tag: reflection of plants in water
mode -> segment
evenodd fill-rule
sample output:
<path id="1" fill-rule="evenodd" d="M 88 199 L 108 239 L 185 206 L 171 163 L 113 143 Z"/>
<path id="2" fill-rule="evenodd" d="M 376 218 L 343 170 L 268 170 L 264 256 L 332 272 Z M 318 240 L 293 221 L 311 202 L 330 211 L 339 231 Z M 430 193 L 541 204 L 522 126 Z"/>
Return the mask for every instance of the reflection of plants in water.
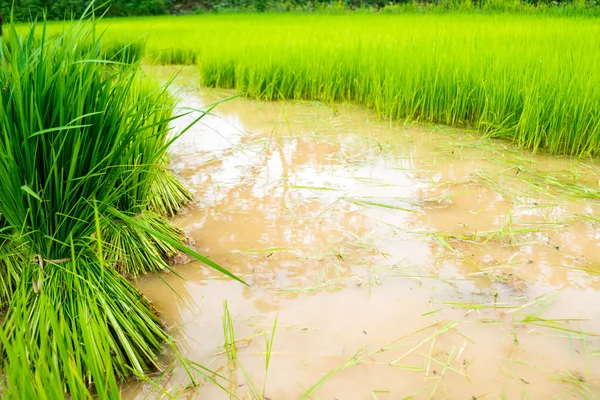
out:
<path id="1" fill-rule="evenodd" d="M 352 169 L 342 165 L 340 160 L 345 159 L 352 165 L 367 164 L 373 160 L 353 156 L 350 151 L 336 151 L 336 157 L 306 157 L 304 162 L 292 158 L 314 150 L 306 138 L 287 137 L 264 140 L 252 161 L 235 183 L 220 179 L 224 195 L 207 221 L 215 218 L 214 226 L 204 226 L 211 233 L 235 219 L 235 229 L 228 227 L 221 236 L 230 238 L 242 248 L 230 258 L 261 288 L 243 293 L 246 298 L 256 298 L 258 289 L 262 291 L 260 300 L 275 304 L 282 298 L 276 294 L 313 294 L 324 291 L 331 292 L 345 288 L 351 265 L 368 271 L 369 289 L 378 282 L 377 272 L 384 274 L 383 286 L 389 287 L 407 280 L 416 280 L 425 287 L 443 288 L 443 302 L 431 294 L 432 309 L 422 315 L 424 322 L 416 322 L 423 328 L 393 342 L 358 351 L 350 357 L 344 355 L 339 365 L 303 387 L 305 399 L 319 395 L 327 382 L 346 379 L 345 373 L 354 366 L 368 367 L 372 365 L 421 374 L 426 380 L 419 393 L 432 397 L 455 385 L 457 379 L 469 379 L 479 376 L 472 371 L 476 361 L 472 355 L 488 345 L 487 339 L 502 336 L 504 346 L 526 352 L 528 340 L 551 336 L 560 338 L 552 344 L 560 346 L 571 341 L 578 352 L 594 336 L 593 332 L 578 333 L 575 323 L 545 316 L 544 312 L 557 297 L 529 298 L 525 279 L 507 267 L 522 267 L 535 272 L 536 265 L 505 255 L 511 249 L 529 245 L 544 238 L 547 233 L 561 231 L 573 222 L 567 217 L 541 223 L 525 218 L 514 186 L 485 171 L 480 171 L 489 181 L 476 176 L 473 181 L 480 187 L 495 189 L 501 181 L 508 210 L 498 216 L 492 229 L 479 229 L 464 225 L 458 232 L 442 228 L 432 236 L 445 251 L 441 257 L 450 264 L 466 262 L 470 268 L 464 277 L 439 277 L 440 271 L 430 267 L 429 258 L 420 275 L 414 265 L 391 266 L 384 256 L 384 266 L 370 268 L 374 254 L 378 256 L 378 241 L 369 241 L 369 233 L 329 235 L 334 228 L 317 224 L 342 224 L 351 213 L 384 213 L 384 219 L 395 213 L 410 211 L 409 223 L 419 222 L 419 214 L 434 210 L 451 213 L 461 195 L 451 191 L 421 199 L 396 199 L 346 195 L 343 186 L 320 181 L 298 180 L 307 171 L 317 169 L 321 176 L 338 166 L 352 176 Z M 266 382 L 260 387 L 254 370 L 245 368 L 240 361 L 250 356 L 248 349 L 253 338 L 265 336 L 267 345 L 265 363 L 267 373 L 271 362 L 273 333 L 268 341 L 266 332 L 259 331 L 240 339 L 235 339 L 234 320 L 229 315 L 224 321 L 224 347 L 217 355 L 217 362 L 235 364 L 235 371 L 227 376 L 229 390 L 239 396 L 238 380 L 248 382 L 243 389 L 250 398 L 264 398 Z M 518 365 L 505 383 L 509 386 L 523 384 L 523 394 L 530 390 L 522 369 L 529 358 L 526 354 L 513 360 Z M 464 289 L 476 279 L 498 282 L 503 290 L 473 294 L 474 301 L 465 300 L 471 289 Z M 392 391 L 382 386 L 372 389 L 373 398 Z M 471 335 L 475 329 L 491 331 L 479 335 L 479 341 Z M 483 263 L 476 255 L 493 255 L 491 261 Z M 311 240 L 325 230 L 323 243 Z M 424 226 L 417 226 L 415 236 L 423 237 Z M 404 234 L 411 228 L 397 225 L 396 230 Z M 274 270 L 283 271 L 285 277 L 281 281 Z M 209 166 L 209 172 L 218 172 L 219 166 Z M 248 196 L 258 186 L 263 192 Z M 585 384 L 593 388 L 593 379 L 586 379 Z M 499 373 L 507 373 L 508 368 L 500 367 Z M 309 243 L 302 243 L 300 238 L 310 238 Z M 585 351 L 592 359 L 595 351 Z M 481 215 L 490 212 L 482 207 Z M 230 357 L 234 345 L 236 356 Z M 403 278 L 391 280 L 395 274 Z M 307 282 L 299 280 L 304 276 L 308 277 Z M 223 250 L 218 244 L 216 254 Z M 260 242 L 256 237 L 269 239 Z M 422 242 L 431 244 L 426 237 Z"/>
<path id="2" fill-rule="evenodd" d="M 488 203 L 479 201 L 480 210 L 461 209 L 465 216 L 461 229 L 453 229 L 444 223 L 444 214 L 439 212 L 440 218 L 429 218 L 428 223 L 434 227 L 433 239 L 446 251 L 440 254 L 440 261 L 449 256 L 465 268 L 467 276 L 484 276 L 494 281 L 508 284 L 513 287 L 524 286 L 519 283 L 520 268 L 524 268 L 532 276 L 532 269 L 539 269 L 546 263 L 551 265 L 554 279 L 562 285 L 569 281 L 563 276 L 567 271 L 593 271 L 594 257 L 589 250 L 578 250 L 576 246 L 594 247 L 594 215 L 600 206 L 597 202 L 600 192 L 596 187 L 597 163 L 560 159 L 544 160 L 503 144 L 488 140 L 476 140 L 456 133 L 448 134 L 451 140 L 441 144 L 433 156 L 438 169 L 443 170 L 444 165 L 458 159 L 465 162 L 464 166 L 477 165 L 477 169 L 464 167 L 464 176 L 457 176 L 459 182 L 449 183 L 444 178 L 437 184 L 438 188 L 445 187 L 445 192 L 460 191 L 465 187 L 477 198 L 489 199 Z M 496 215 L 494 221 L 497 227 L 480 229 L 478 223 L 496 208 L 507 208 Z M 452 215 L 454 201 L 450 201 L 443 212 Z M 423 211 L 426 215 L 437 208 L 424 204 Z M 464 207 L 473 206 L 467 201 L 461 203 L 457 196 L 457 203 Z M 512 269 L 510 273 L 498 271 L 498 267 Z M 573 241 L 573 233 L 581 236 L 580 240 Z M 481 159 L 487 162 L 480 166 Z"/>

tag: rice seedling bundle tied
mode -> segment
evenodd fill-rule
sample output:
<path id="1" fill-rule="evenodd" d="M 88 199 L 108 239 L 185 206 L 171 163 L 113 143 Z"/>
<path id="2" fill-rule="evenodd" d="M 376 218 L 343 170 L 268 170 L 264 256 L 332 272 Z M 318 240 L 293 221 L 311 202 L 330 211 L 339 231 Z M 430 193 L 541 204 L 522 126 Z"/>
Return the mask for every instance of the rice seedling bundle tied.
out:
<path id="1" fill-rule="evenodd" d="M 182 233 L 163 217 L 180 209 L 192 197 L 168 170 L 169 122 L 173 119 L 174 101 L 162 87 L 141 80 L 139 66 L 106 61 L 107 53 L 101 47 L 94 23 L 75 23 L 63 34 L 49 38 L 44 27 L 37 36 L 34 25 L 25 37 L 12 32 L 8 43 L 3 43 L 0 52 L 0 261 L 0 301 L 8 310 L 0 332 L 2 377 L 0 388 L 6 398 L 115 398 L 119 396 L 118 380 L 159 368 L 158 353 L 170 338 L 151 304 L 120 273 L 135 275 L 168 268 L 165 259 L 179 250 L 186 251 L 225 273 L 221 268 L 184 247 Z"/>

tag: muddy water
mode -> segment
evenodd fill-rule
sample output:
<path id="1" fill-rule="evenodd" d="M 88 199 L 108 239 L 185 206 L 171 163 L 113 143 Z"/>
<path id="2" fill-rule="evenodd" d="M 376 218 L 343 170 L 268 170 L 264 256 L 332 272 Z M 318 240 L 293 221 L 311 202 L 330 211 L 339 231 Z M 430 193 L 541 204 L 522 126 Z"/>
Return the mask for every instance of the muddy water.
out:
<path id="1" fill-rule="evenodd" d="M 461 131 L 435 126 L 389 126 L 358 107 L 344 106 L 331 107 L 316 103 L 265 103 L 238 98 L 222 104 L 178 141 L 173 149 L 173 167 L 196 194 L 196 206 L 174 220 L 194 240 L 196 249 L 244 279 L 248 286 L 224 278 L 196 261 L 177 266 L 176 274 L 143 278 L 137 286 L 157 305 L 186 357 L 216 372 L 211 378 L 240 398 L 297 399 L 500 399 L 594 398 L 600 394 L 600 207 L 597 164 L 554 157 L 536 157 Z M 199 378 L 196 389 L 179 365 L 157 379 L 161 387 L 176 398 L 226 399 L 232 397 L 208 379 Z M 197 88 L 193 70 L 185 70 L 177 81 L 183 105 L 201 108 L 232 93 Z M 224 349 L 223 303 L 227 301 L 237 342 L 236 361 L 230 361 Z M 161 394 L 146 383 L 124 387 L 124 398 L 157 398 Z M 277 322 L 268 367 L 265 347 Z M 174 70 L 155 70 L 160 76 Z"/>

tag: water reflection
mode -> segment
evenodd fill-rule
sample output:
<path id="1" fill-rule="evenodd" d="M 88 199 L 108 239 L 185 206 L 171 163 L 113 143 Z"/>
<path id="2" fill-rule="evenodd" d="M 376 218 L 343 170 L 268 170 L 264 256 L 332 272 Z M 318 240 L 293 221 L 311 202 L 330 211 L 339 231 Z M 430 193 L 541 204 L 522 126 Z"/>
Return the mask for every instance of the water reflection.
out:
<path id="1" fill-rule="evenodd" d="M 420 127 L 391 127 L 373 122 L 368 113 L 351 106 L 340 106 L 337 114 L 324 106 L 304 103 L 278 104 L 236 99 L 222 105 L 204 123 L 188 131 L 173 150 L 173 164 L 195 193 L 197 206 L 174 220 L 194 239 L 197 250 L 247 280 L 249 288 L 223 278 L 196 262 L 176 267 L 178 276 L 145 277 L 138 285 L 155 302 L 192 359 L 227 373 L 225 358 L 217 354 L 223 340 L 221 321 L 223 300 L 228 300 L 239 338 L 252 337 L 240 342 L 240 358 L 259 387 L 264 379 L 264 341 L 252 335 L 271 326 L 277 312 L 280 325 L 266 392 L 270 399 L 296 398 L 364 346 L 359 366 L 342 370 L 318 392 L 319 398 L 370 399 L 375 389 L 399 399 L 424 388 L 423 398 L 477 398 L 485 393 L 518 398 L 525 389 L 531 398 L 549 398 L 569 388 L 566 383 L 549 379 L 566 371 L 583 373 L 591 391 L 599 395 L 600 360 L 584 356 L 600 345 L 593 335 L 584 341 L 564 338 L 583 329 L 600 335 L 600 312 L 589 306 L 600 301 L 599 278 L 585 269 L 600 263 L 600 225 L 581 215 L 599 215 L 597 202 L 570 199 L 537 191 L 508 175 L 506 163 L 498 154 L 504 147 L 481 150 L 476 139 Z M 180 93 L 185 104 L 200 108 L 225 96 L 228 92 L 200 91 L 184 84 Z M 526 319 L 528 313 L 559 320 L 555 325 L 573 332 L 547 328 Z M 218 388 L 209 385 L 189 398 L 228 398 Z M 537 304 L 535 298 L 560 290 L 557 295 Z M 148 388 L 130 387 L 130 394 L 141 396 Z M 583 163 L 581 170 L 595 172 L 594 167 Z M 538 158 L 542 170 L 548 159 Z M 242 395 L 248 386 L 235 387 Z M 524 309 L 497 308 L 495 304 Z M 172 379 L 185 381 L 184 375 Z M 566 322 L 578 318 L 586 321 Z"/>

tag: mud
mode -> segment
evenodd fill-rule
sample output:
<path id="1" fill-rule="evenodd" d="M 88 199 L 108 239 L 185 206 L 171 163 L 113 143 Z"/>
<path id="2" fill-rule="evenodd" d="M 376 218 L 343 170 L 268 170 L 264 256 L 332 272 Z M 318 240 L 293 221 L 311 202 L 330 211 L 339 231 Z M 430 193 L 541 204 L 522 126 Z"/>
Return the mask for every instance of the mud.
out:
<path id="1" fill-rule="evenodd" d="M 600 225 L 597 163 L 530 154 L 472 132 L 444 127 L 385 123 L 361 108 L 347 105 L 329 106 L 313 102 L 269 103 L 237 98 L 221 104 L 176 143 L 173 149 L 173 167 L 196 194 L 196 206 L 174 220 L 195 242 L 196 250 L 239 275 L 249 286 L 226 279 L 196 261 L 177 266 L 176 274 L 144 277 L 137 286 L 155 303 L 188 358 L 228 378 L 216 380 L 239 398 L 298 399 L 438 399 L 593 398 L 600 395 Z M 226 399 L 232 396 L 207 379 L 198 378 L 199 387 L 188 386 L 191 381 L 180 366 L 163 375 L 160 386 L 176 398 Z M 185 69 L 176 82 L 184 106 L 201 108 L 233 93 L 197 87 L 194 69 Z M 237 341 L 237 360 L 231 361 L 224 352 L 223 302 L 227 300 Z M 157 398 L 161 395 L 148 384 L 136 383 L 123 387 L 124 398 Z M 267 372 L 265 346 L 278 318 Z M 174 69 L 162 68 L 152 72 L 166 77 Z"/>

